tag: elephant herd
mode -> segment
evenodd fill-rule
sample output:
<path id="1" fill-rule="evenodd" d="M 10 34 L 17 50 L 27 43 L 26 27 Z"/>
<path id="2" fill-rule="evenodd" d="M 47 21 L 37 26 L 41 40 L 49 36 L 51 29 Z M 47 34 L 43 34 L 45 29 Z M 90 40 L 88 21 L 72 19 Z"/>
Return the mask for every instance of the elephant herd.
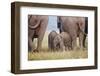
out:
<path id="1" fill-rule="evenodd" d="M 52 50 L 60 50 L 64 51 L 67 50 L 72 49 L 71 43 L 71 39 L 69 34 L 67 32 L 63 32 L 59 34 L 55 31 L 54 31 L 50 32 L 50 34 L 48 36 L 48 41 L 49 49 Z"/>
<path id="2" fill-rule="evenodd" d="M 88 32 L 88 17 L 79 17 L 63 16 L 57 16 L 57 28 L 59 29 L 59 33 L 58 33 L 54 30 L 51 31 L 48 36 L 48 46 L 50 50 L 74 50 L 77 46 L 77 36 L 79 39 L 79 44 L 80 48 L 85 48 L 85 43 Z M 34 52 L 40 51 L 42 47 L 42 40 L 43 42 L 44 34 L 45 34 L 48 23 L 49 16 L 39 15 L 28 15 L 28 50 L 32 50 Z M 34 38 L 37 38 L 37 47 L 38 48 L 34 49 L 33 44 Z"/>

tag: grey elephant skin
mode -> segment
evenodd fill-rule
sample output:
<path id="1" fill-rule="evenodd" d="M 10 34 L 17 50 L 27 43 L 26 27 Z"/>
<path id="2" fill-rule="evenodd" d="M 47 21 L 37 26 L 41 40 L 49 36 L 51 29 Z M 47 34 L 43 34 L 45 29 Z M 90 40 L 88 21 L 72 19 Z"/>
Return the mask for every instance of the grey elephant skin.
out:
<path id="1" fill-rule="evenodd" d="M 48 45 L 50 50 L 53 51 L 64 50 L 65 49 L 64 46 L 62 38 L 60 35 L 61 34 L 59 34 L 55 31 L 51 31 L 48 36 Z"/>
<path id="2" fill-rule="evenodd" d="M 67 50 L 72 50 L 72 41 L 70 35 L 66 32 L 61 32 L 60 35 L 62 37 L 65 48 L 65 52 Z"/>
<path id="3" fill-rule="evenodd" d="M 55 31 L 51 31 L 48 36 L 48 46 L 50 50 L 55 50 L 54 47 L 55 49 L 54 45 L 54 42 L 53 41 L 56 36 L 57 36 L 57 32 Z"/>
<path id="4" fill-rule="evenodd" d="M 67 32 L 71 37 L 72 43 L 72 47 L 73 49 L 76 48 L 76 41 L 78 36 L 79 38 L 79 42 L 80 48 L 83 48 L 83 43 L 84 45 L 83 41 L 86 40 L 84 38 L 86 34 L 85 32 L 85 28 L 86 22 L 85 24 L 86 20 L 86 17 L 78 17 L 64 16 L 59 16 L 57 17 L 58 21 L 58 27 L 60 31 L 60 33 L 63 32 Z"/>
<path id="5" fill-rule="evenodd" d="M 48 16 L 44 16 L 42 15 L 43 16 L 39 15 L 28 15 L 28 50 L 33 51 L 37 51 L 41 50 L 42 46 L 42 42 L 46 29 L 46 28 L 48 24 Z M 37 38 L 37 48 L 33 47 L 33 44 L 34 38 Z"/>

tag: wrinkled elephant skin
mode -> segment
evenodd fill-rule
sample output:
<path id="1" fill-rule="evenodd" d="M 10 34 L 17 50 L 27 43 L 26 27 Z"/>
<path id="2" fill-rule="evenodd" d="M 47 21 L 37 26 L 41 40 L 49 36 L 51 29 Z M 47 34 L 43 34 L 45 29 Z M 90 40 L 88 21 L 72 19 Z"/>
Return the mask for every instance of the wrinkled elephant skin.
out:
<path id="1" fill-rule="evenodd" d="M 48 24 L 48 16 L 32 15 L 28 15 L 28 50 L 33 51 L 39 51 L 42 47 L 42 42 L 46 29 L 46 28 Z M 37 47 L 36 50 L 33 46 L 34 37 L 35 38 L 37 38 Z"/>
<path id="2" fill-rule="evenodd" d="M 72 43 L 70 35 L 66 32 L 61 32 L 60 35 L 62 37 L 65 48 L 65 50 L 72 50 Z"/>
<path id="3" fill-rule="evenodd" d="M 67 16 L 69 17 L 65 16 L 67 17 L 63 16 L 58 16 L 57 20 L 58 18 L 58 25 L 59 23 L 58 27 L 61 33 L 62 32 L 66 32 L 70 35 L 72 42 L 72 48 L 76 48 L 76 41 L 78 36 L 79 38 L 79 42 L 80 48 L 83 48 L 83 40 L 86 34 L 85 32 L 85 28 L 86 22 L 85 24 L 86 20 L 86 17 L 73 17 Z"/>

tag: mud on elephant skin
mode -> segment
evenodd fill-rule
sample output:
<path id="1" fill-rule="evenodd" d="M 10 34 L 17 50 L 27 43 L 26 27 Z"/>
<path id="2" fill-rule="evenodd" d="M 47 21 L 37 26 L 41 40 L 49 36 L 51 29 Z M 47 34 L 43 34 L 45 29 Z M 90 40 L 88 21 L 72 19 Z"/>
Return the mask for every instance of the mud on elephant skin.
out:
<path id="1" fill-rule="evenodd" d="M 86 23 L 85 24 L 86 20 L 86 17 L 78 17 L 64 16 L 59 16 L 57 17 L 58 21 L 58 28 L 61 34 L 61 32 L 66 32 L 71 36 L 72 42 L 72 48 L 74 48 L 75 50 L 76 46 L 76 41 L 78 36 L 79 38 L 79 42 L 80 48 L 81 48 L 85 47 L 83 46 L 83 42 L 84 36 L 87 34 L 83 31 L 85 31 L 85 27 Z"/>
<path id="2" fill-rule="evenodd" d="M 48 24 L 48 16 L 45 16 L 41 15 L 43 16 L 39 15 L 28 15 L 28 50 L 30 51 L 34 51 L 32 52 L 36 51 L 40 51 L 40 50 L 42 47 L 42 42 L 46 29 L 46 28 Z M 37 48 L 33 47 L 33 44 L 34 38 L 37 38 Z"/>

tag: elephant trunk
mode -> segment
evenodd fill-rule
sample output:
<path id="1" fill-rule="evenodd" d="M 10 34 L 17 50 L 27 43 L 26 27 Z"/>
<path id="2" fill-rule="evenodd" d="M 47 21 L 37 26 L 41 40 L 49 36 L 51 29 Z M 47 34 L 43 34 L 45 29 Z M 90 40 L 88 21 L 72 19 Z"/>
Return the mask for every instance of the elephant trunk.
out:
<path id="1" fill-rule="evenodd" d="M 38 20 L 36 24 L 37 25 L 30 25 L 30 23 L 28 27 L 31 29 L 35 29 L 39 26 L 40 22 L 40 20 Z"/>

